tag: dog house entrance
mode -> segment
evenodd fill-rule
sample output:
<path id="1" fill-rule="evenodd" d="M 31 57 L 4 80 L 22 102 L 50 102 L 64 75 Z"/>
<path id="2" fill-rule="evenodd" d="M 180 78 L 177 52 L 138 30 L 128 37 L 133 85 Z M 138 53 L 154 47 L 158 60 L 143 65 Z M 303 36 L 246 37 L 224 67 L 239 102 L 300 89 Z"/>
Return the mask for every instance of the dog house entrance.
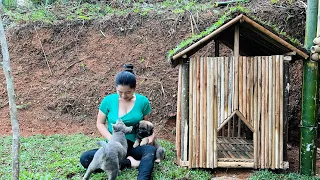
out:
<path id="1" fill-rule="evenodd" d="M 240 112 L 236 110 L 225 121 L 221 123 L 218 129 L 217 146 L 217 155 L 218 167 L 230 167 L 231 164 L 234 167 L 254 167 L 254 155 L 253 132 L 253 128 L 249 122 L 244 118 Z"/>

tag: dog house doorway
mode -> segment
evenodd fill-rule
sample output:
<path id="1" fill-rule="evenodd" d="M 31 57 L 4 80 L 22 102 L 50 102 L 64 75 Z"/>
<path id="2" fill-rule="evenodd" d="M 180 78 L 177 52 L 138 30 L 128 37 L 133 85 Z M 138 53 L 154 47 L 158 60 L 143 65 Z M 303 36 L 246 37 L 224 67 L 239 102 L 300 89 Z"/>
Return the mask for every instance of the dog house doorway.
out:
<path id="1" fill-rule="evenodd" d="M 239 111 L 235 110 L 230 117 L 226 119 L 223 123 L 220 124 L 217 130 L 217 163 L 218 167 L 230 167 L 231 165 L 235 167 L 254 167 L 254 151 L 253 134 L 254 128 L 247 121 Z"/>

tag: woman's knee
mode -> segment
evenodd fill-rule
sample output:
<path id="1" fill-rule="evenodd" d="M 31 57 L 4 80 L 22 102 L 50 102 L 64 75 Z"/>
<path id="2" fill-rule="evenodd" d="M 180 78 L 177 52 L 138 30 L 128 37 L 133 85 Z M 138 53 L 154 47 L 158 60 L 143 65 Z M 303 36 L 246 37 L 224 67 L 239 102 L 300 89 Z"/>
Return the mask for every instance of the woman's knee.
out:
<path id="1" fill-rule="evenodd" d="M 81 165 L 85 168 L 89 168 L 88 167 L 91 162 L 93 158 L 95 153 L 98 149 L 92 149 L 94 150 L 90 150 L 83 153 L 80 157 L 80 161 Z"/>
<path id="2" fill-rule="evenodd" d="M 150 145 L 141 146 L 143 147 L 143 156 L 149 154 L 155 154 L 156 150 L 155 146 Z"/>

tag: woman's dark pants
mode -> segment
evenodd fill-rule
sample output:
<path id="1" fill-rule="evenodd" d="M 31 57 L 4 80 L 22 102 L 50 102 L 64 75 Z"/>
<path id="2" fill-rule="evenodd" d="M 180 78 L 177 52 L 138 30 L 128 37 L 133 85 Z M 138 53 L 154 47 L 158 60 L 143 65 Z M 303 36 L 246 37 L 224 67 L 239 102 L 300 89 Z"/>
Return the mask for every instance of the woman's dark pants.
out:
<path id="1" fill-rule="evenodd" d="M 128 141 L 128 151 L 127 156 L 132 156 L 135 160 L 140 160 L 140 164 L 138 169 L 139 171 L 137 180 L 147 180 L 151 179 L 151 176 L 154 165 L 155 156 L 155 152 L 156 150 L 154 146 L 149 145 L 139 146 L 135 148 L 131 148 L 133 143 L 134 142 Z M 86 152 L 82 154 L 80 158 L 80 162 L 84 168 L 88 167 L 93 158 L 95 153 L 98 149 L 94 149 L 92 150 L 86 151 Z M 126 159 L 119 163 L 121 164 L 120 165 L 121 169 L 128 168 L 132 167 L 131 166 L 130 160 Z"/>

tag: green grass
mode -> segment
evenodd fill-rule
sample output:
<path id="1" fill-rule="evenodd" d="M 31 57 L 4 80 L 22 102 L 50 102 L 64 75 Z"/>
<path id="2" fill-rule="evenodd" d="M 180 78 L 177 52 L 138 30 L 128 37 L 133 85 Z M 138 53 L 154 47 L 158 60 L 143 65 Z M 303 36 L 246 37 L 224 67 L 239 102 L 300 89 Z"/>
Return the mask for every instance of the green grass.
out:
<path id="1" fill-rule="evenodd" d="M 285 180 L 320 180 L 320 178 L 307 176 L 301 175 L 296 173 L 282 174 L 277 174 L 270 172 L 266 170 L 261 170 L 263 171 L 258 171 L 254 172 L 252 176 L 251 175 L 250 180 Z"/>
<path id="2" fill-rule="evenodd" d="M 57 179 L 61 180 L 66 179 L 81 179 L 85 172 L 85 169 L 80 165 L 79 158 L 84 151 L 97 148 L 96 141 L 102 140 L 98 138 L 93 138 L 80 134 L 75 135 L 55 135 L 49 136 L 39 135 L 23 138 L 21 139 L 20 162 L 20 180 L 26 180 L 33 179 L 46 180 Z M 161 145 L 166 149 L 166 159 L 160 163 L 156 163 L 154 169 L 153 174 L 154 180 L 166 180 L 179 179 L 184 177 L 188 177 L 191 179 L 199 179 L 203 180 L 210 179 L 211 175 L 209 171 L 201 170 L 193 170 L 182 168 L 176 165 L 175 164 L 175 151 L 174 144 L 164 140 L 160 140 Z M 0 163 L 0 179 L 3 180 L 11 179 L 11 137 L 4 137 L 0 139 Z M 137 169 L 128 169 L 121 172 L 121 174 L 118 179 L 121 180 L 125 180 L 136 179 L 138 173 Z M 91 175 L 91 180 L 106 179 L 107 176 L 105 172 Z"/>

